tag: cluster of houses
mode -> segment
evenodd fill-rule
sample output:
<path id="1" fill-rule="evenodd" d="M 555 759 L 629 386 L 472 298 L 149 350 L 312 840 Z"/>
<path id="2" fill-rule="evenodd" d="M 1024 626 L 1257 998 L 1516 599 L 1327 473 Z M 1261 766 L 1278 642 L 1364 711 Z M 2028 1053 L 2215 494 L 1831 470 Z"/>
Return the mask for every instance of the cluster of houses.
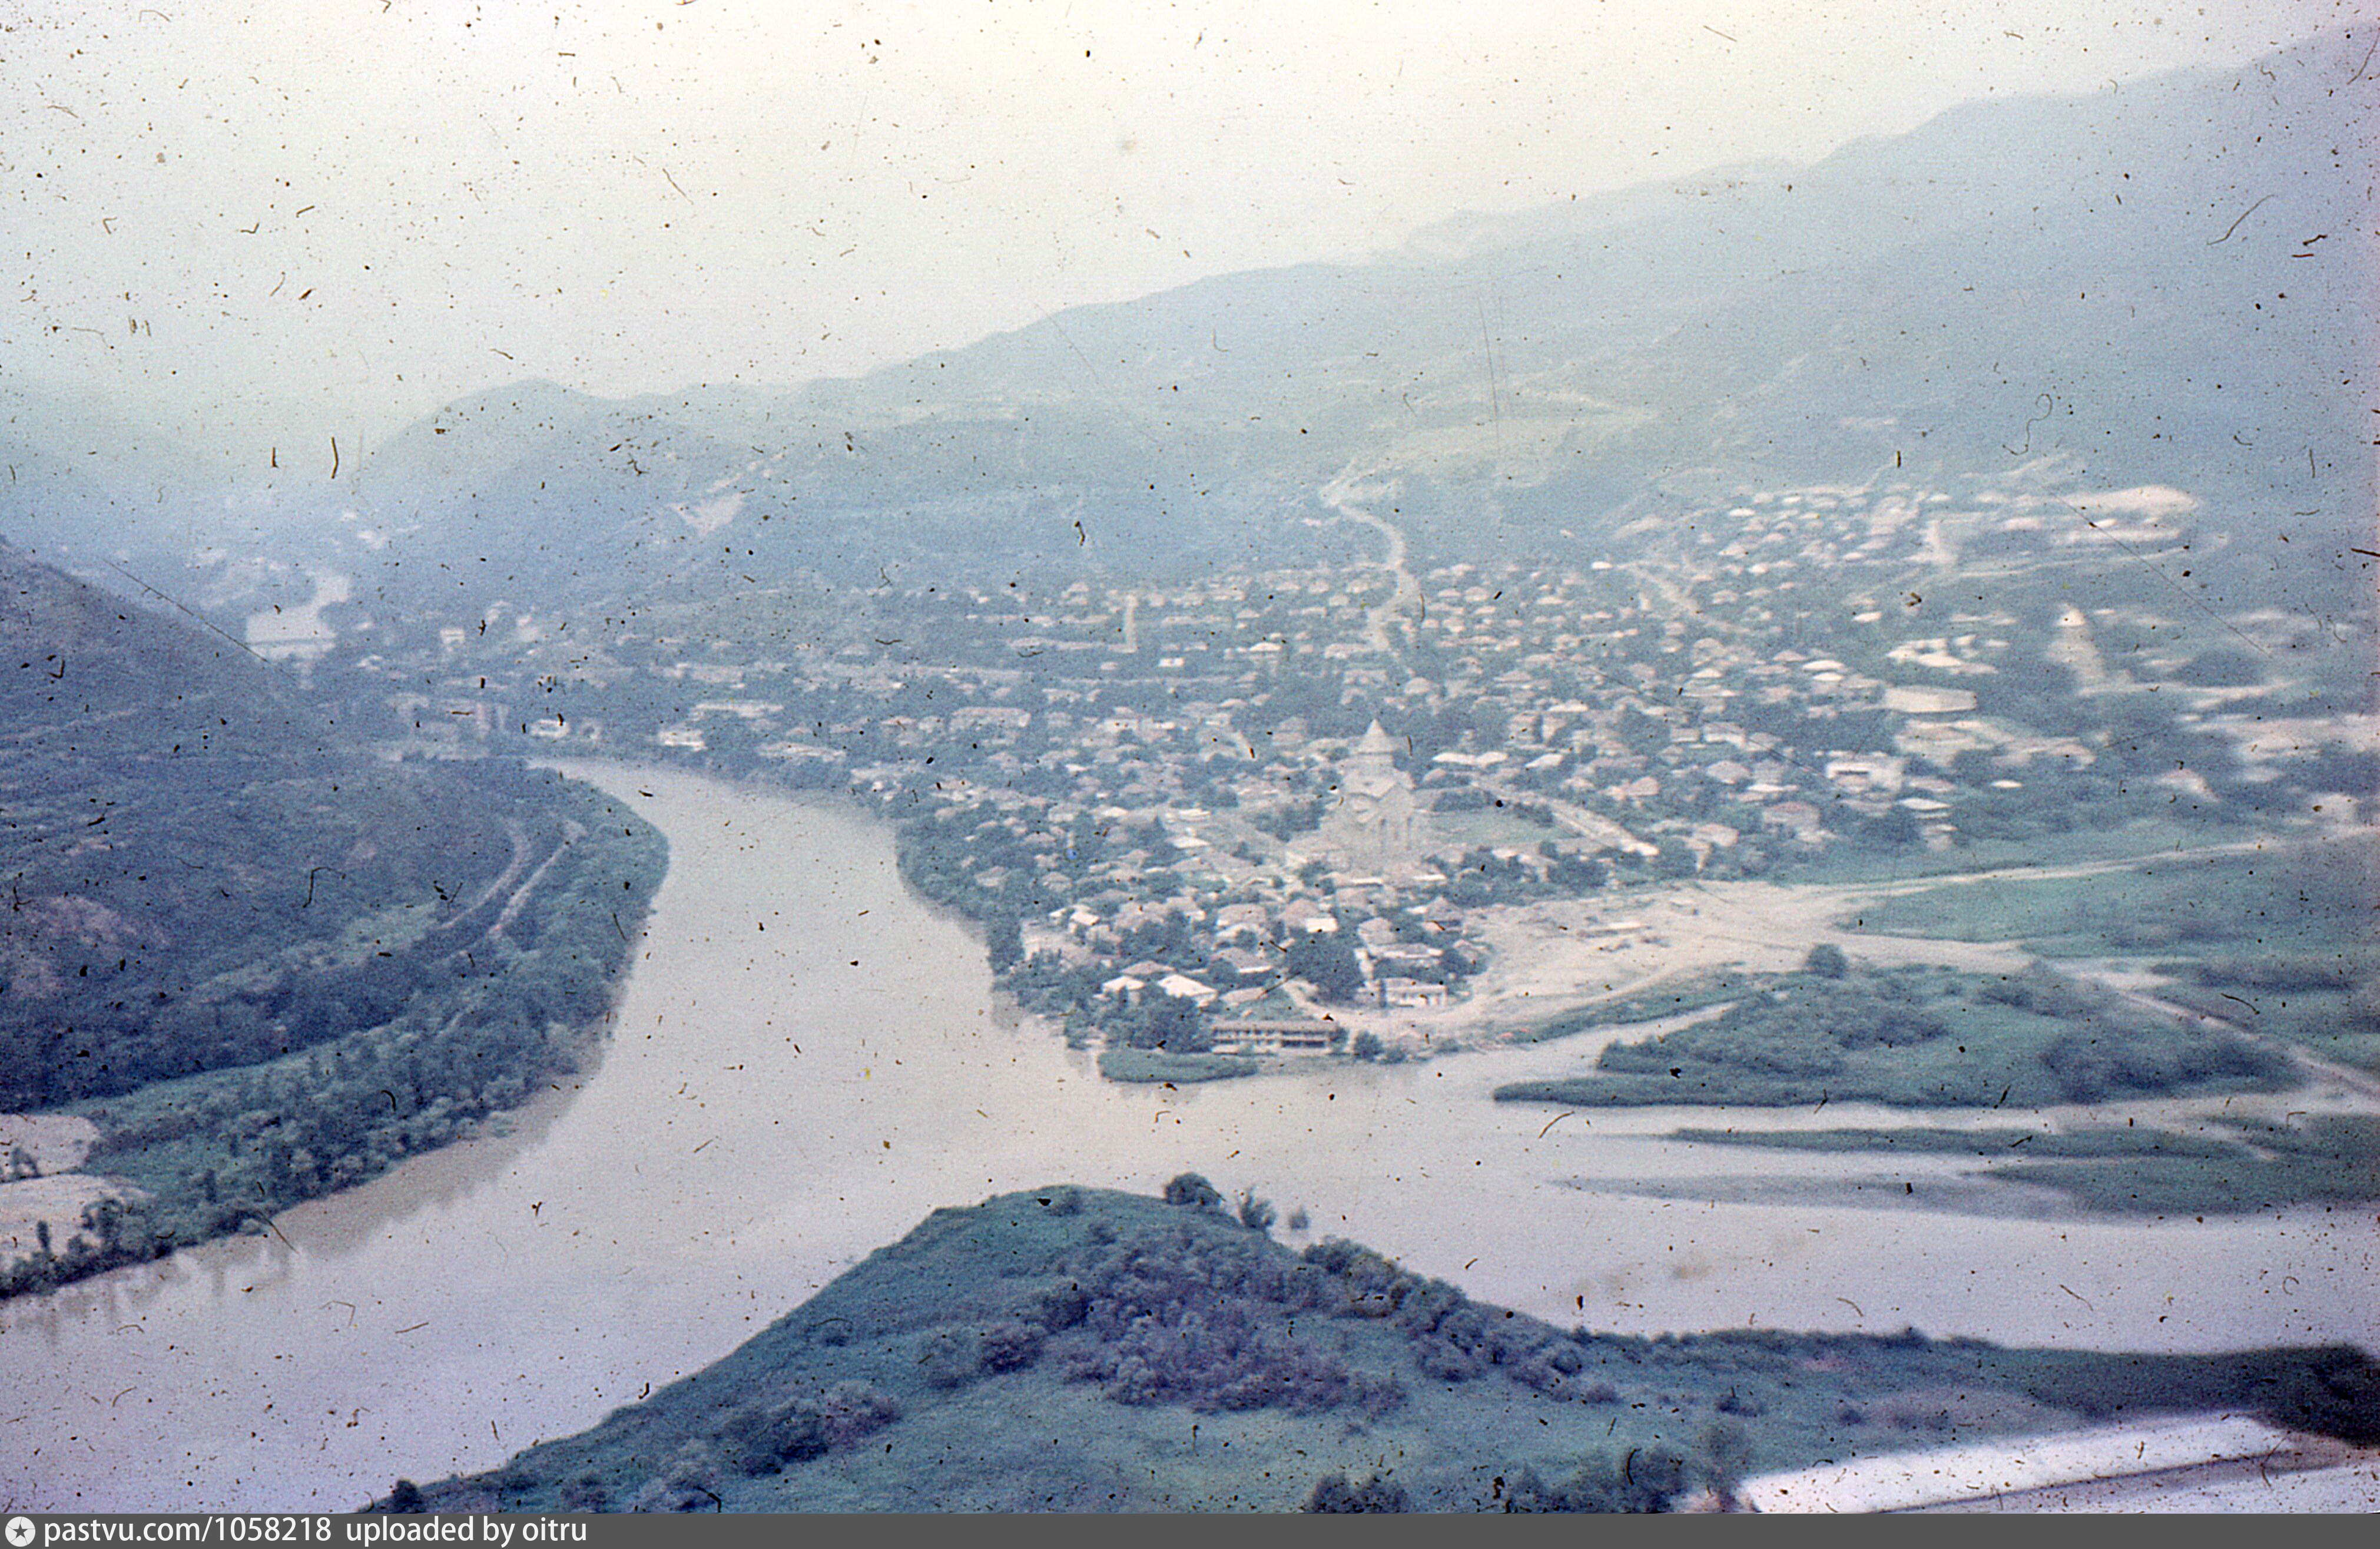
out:
<path id="1" fill-rule="evenodd" d="M 1379 569 L 1260 571 L 1166 585 L 918 589 L 869 605 L 905 616 L 897 639 L 867 626 L 759 653 L 746 640 L 686 634 L 546 632 L 528 612 L 440 637 L 436 661 L 363 663 L 406 683 L 392 697 L 407 735 L 467 742 L 520 737 L 555 748 L 681 756 L 856 793 L 897 813 L 964 810 L 1014 832 L 970 857 L 983 899 L 1026 899 L 1028 947 L 1103 964 L 1102 993 L 1125 1000 L 1156 993 L 1240 1018 L 1257 1002 L 1307 1010 L 1281 936 L 1345 932 L 1371 1002 L 1424 1008 L 1461 991 L 1440 944 L 1413 924 L 1444 925 L 1463 854 L 1485 855 L 1481 877 L 1576 884 L 1636 867 L 1746 875 L 1857 833 L 1940 848 L 1960 842 L 1961 805 L 1982 791 L 2021 792 L 2038 769 L 2086 769 L 2103 751 L 2057 720 L 2057 703 L 2010 699 L 2006 676 L 2048 660 L 2085 694 L 2124 689 L 2093 642 L 2108 622 L 2070 607 L 2047 640 L 1988 601 L 1924 609 L 1890 588 L 1914 566 L 1956 564 L 1962 543 L 2064 547 L 2187 542 L 2191 509 L 2171 493 L 2095 506 L 1985 489 L 1953 494 L 1913 487 L 1765 492 L 1643 524 L 1567 564 L 1450 563 L 1404 579 Z M 1196 960 L 1127 953 L 1135 910 L 1197 919 Z M 1132 844 L 1081 845 L 1083 823 L 1106 834 L 1162 830 L 1161 858 Z"/>
<path id="2" fill-rule="evenodd" d="M 1098 984 L 1100 993 L 1130 1005 L 1155 992 L 1230 1016 L 1263 1018 L 1257 1007 L 1269 1005 L 1310 1012 L 1324 998 L 1396 1009 L 1419 1009 L 1447 1005 L 1451 982 L 1487 962 L 1487 948 L 1463 933 L 1463 915 L 1438 901 L 1420 905 L 1402 921 L 1366 911 L 1379 905 L 1354 893 L 1262 897 L 1269 890 L 1262 881 L 1234 889 L 1236 901 L 1208 903 L 1193 894 L 1155 903 L 1132 899 L 1110 916 L 1088 905 L 1053 911 L 1024 935 L 1024 950 L 1069 963 L 1114 961 L 1136 920 L 1172 912 L 1188 926 L 1180 957 L 1206 964 L 1196 975 L 1172 962 L 1149 957 L 1125 964 Z M 1342 937 L 1346 986 L 1325 985 L 1298 977 L 1291 948 L 1304 937 Z"/>

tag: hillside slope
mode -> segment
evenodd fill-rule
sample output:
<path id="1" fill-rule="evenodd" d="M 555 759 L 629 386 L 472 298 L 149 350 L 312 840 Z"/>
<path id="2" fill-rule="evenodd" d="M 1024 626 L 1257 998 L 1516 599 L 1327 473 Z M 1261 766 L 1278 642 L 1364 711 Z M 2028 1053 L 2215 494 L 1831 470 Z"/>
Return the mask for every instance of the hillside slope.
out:
<path id="1" fill-rule="evenodd" d="M 1227 1214 L 1204 1181 L 1185 1174 L 1160 1199 L 1058 1186 L 936 1213 L 722 1360 L 576 1436 L 536 1445 L 491 1473 L 423 1486 L 403 1481 L 379 1510 L 1293 1510 L 1317 1502 L 1341 1509 L 1659 1510 L 1748 1472 L 2153 1412 L 2248 1405 L 2289 1424 L 2380 1436 L 2380 1367 L 2350 1349 L 2275 1351 L 2220 1357 L 2148 1357 L 2004 1349 L 1974 1342 L 1742 1332 L 1657 1340 L 1560 1331 L 1336 1239 L 1295 1251 Z"/>
<path id="2" fill-rule="evenodd" d="M 515 764 L 392 763 L 369 752 L 239 645 L 186 621 L 140 611 L 0 543 L 0 1111 L 72 1109 L 99 1127 L 91 1169 L 130 1183 L 121 1207 L 52 1232 L 42 1245 L 0 1239 L 0 1289 L 24 1289 L 252 1223 L 286 1204 L 379 1172 L 395 1157 L 451 1137 L 474 1116 L 514 1103 L 565 1057 L 552 1030 L 579 1028 L 599 1016 L 625 946 L 610 911 L 634 921 L 660 872 L 659 837 L 592 794 Z M 601 896 L 601 914 L 571 908 Z"/>

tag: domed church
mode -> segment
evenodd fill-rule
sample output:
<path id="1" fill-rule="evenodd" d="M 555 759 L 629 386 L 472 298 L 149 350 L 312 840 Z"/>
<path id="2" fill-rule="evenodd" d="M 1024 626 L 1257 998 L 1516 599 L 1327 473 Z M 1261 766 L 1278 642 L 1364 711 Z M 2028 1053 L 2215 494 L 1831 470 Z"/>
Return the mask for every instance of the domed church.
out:
<path id="1" fill-rule="evenodd" d="M 1417 801 L 1412 780 L 1394 764 L 1395 745 L 1375 719 L 1361 740 L 1340 763 L 1336 798 L 1319 828 L 1317 839 L 1355 867 L 1387 871 L 1411 859 L 1420 841 Z"/>

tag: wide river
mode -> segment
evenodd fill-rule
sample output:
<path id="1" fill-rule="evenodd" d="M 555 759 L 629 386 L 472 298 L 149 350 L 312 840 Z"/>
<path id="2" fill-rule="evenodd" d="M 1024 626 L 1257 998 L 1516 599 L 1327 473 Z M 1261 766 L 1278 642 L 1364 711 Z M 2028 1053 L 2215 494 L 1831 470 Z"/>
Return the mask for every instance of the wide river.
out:
<path id="1" fill-rule="evenodd" d="M 0 1307 L 0 1505 L 14 1509 L 348 1508 L 406 1478 L 483 1469 L 716 1359 L 936 1207 L 1063 1180 L 1150 1191 L 1184 1168 L 1312 1213 L 1312 1235 L 1342 1234 L 1553 1322 L 1650 1333 L 1745 1325 L 1966 1334 L 2009 1342 L 2173 1350 L 2345 1339 L 2380 1348 L 2380 1226 L 2367 1214 L 2286 1212 L 2228 1221 L 2130 1224 L 2012 1212 L 1956 1214 L 1958 1162 L 1841 1159 L 1680 1145 L 1651 1138 L 1670 1128 L 1753 1116 L 1673 1111 L 1572 1115 L 1486 1100 L 1498 1082 L 1577 1067 L 1584 1048 L 1560 1044 L 1173 1090 L 1102 1083 L 1084 1055 L 1001 1013 L 978 942 L 898 881 L 888 828 L 844 805 L 744 790 L 674 771 L 573 767 L 667 832 L 673 854 L 600 1068 L 489 1137 L 411 1162 L 366 1187 L 285 1213 L 276 1228 Z M 1795 1175 L 1838 1187 L 1799 1201 L 1718 1202 Z M 1827 1123 L 1889 1121 L 1853 1108 Z"/>

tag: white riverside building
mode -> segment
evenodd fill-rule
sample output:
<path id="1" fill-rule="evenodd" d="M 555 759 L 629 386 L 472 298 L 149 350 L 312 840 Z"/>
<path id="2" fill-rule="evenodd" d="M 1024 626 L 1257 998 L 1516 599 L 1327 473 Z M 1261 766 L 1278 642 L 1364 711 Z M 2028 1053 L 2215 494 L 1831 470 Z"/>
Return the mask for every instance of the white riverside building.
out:
<path id="1" fill-rule="evenodd" d="M 1739 1505 L 1762 1513 L 1876 1513 L 1990 1507 L 1995 1502 L 2010 1510 L 2128 1509 L 2155 1482 L 2188 1490 L 2198 1474 L 2214 1480 L 2234 1469 L 2267 1480 L 2318 1470 L 2329 1473 L 2361 1458 L 2367 1475 L 2374 1458 L 2329 1439 L 2284 1431 L 2245 1415 L 2181 1418 L 1873 1457 L 1747 1480 L 1734 1493 Z M 2122 1496 L 2122 1504 L 2080 1498 L 2070 1504 L 2060 1499 L 2061 1486 Z M 2380 1509 L 2380 1483 L 2375 1483 L 2359 1509 Z"/>

